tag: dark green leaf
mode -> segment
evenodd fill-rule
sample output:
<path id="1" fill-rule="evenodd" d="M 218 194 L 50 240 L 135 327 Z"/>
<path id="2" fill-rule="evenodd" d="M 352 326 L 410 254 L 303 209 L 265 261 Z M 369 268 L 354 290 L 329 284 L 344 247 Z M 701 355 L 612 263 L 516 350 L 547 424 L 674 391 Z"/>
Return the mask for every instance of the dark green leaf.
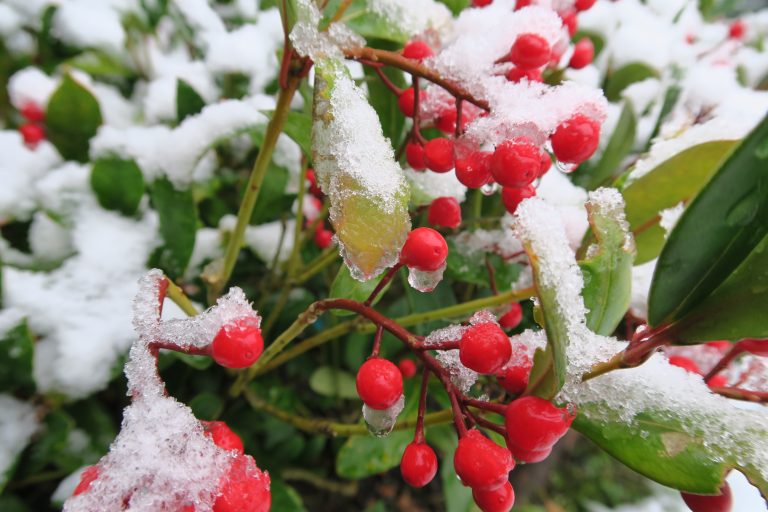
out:
<path id="1" fill-rule="evenodd" d="M 107 209 L 114 210 L 128 216 L 135 214 L 144 193 L 144 179 L 140 169 L 133 160 L 125 160 L 117 158 L 98 159 L 94 164 L 91 172 L 90 183 L 101 206 Z"/>
<path id="2" fill-rule="evenodd" d="M 635 62 L 626 65 L 610 73 L 607 77 L 603 88 L 605 95 L 609 101 L 619 101 L 621 93 L 625 88 L 633 83 L 654 77 L 658 77 L 658 72 L 646 64 L 641 62 Z"/>
<path id="3" fill-rule="evenodd" d="M 61 84 L 52 95 L 47 106 L 46 117 L 46 129 L 47 137 L 65 159 L 74 160 L 84 162 L 88 161 L 89 141 L 96 134 L 98 127 L 103 123 L 99 105 L 95 98 L 88 90 L 73 79 L 70 75 L 66 74 L 62 79 Z"/>
<path id="4" fill-rule="evenodd" d="M 494 279 L 499 291 L 505 291 L 511 289 L 513 283 L 517 280 L 520 270 L 520 266 L 506 262 L 496 254 L 488 253 L 480 253 L 466 254 L 457 248 L 452 239 L 448 240 L 449 251 L 447 260 L 446 275 L 455 280 L 490 288 L 489 273 L 485 263 L 486 257 L 494 270 Z"/>
<path id="5" fill-rule="evenodd" d="M 286 194 L 285 192 L 289 177 L 289 172 L 284 168 L 270 164 L 268 170 L 268 177 L 262 183 L 262 188 L 251 216 L 251 224 L 258 225 L 269 221 L 278 219 L 290 210 L 295 198 L 295 194 Z M 293 232 L 285 234 L 287 236 L 293 236 Z"/>
<path id="6" fill-rule="evenodd" d="M 159 178 L 152 185 L 150 191 L 153 205 L 159 216 L 160 224 L 160 230 L 164 243 L 159 259 L 159 266 L 173 278 L 182 275 L 188 263 L 194 248 L 197 225 L 197 215 L 191 189 L 181 191 L 174 188 L 173 184 L 166 178 Z"/>
<path id="7" fill-rule="evenodd" d="M 307 512 L 300 495 L 295 489 L 279 479 L 272 479 L 270 486 L 271 496 L 271 509 L 275 511 L 286 512 Z"/>
<path id="8" fill-rule="evenodd" d="M 631 150 L 634 144 L 637 123 L 633 107 L 629 101 L 625 101 L 619 120 L 599 161 L 585 173 L 578 172 L 574 174 L 574 182 L 580 186 L 589 190 L 593 190 L 607 181 L 620 170 L 619 165 Z"/>
<path id="9" fill-rule="evenodd" d="M 285 134 L 296 142 L 301 148 L 304 154 L 310 159 L 312 154 L 311 143 L 311 135 L 312 119 L 310 115 L 300 112 L 290 111 L 286 119 L 283 130 Z"/>
<path id="10" fill-rule="evenodd" d="M 393 431 L 388 437 L 380 438 L 367 435 L 350 437 L 342 446 L 337 456 L 336 463 L 337 474 L 343 478 L 352 479 L 360 479 L 385 472 L 395 467 L 399 464 L 405 448 L 413 439 L 413 432 L 408 430 Z"/>
<path id="11" fill-rule="evenodd" d="M 634 244 L 619 219 L 620 212 L 607 210 L 598 206 L 592 202 L 587 202 L 590 226 L 597 239 L 596 249 L 589 250 L 589 257 L 579 262 L 584 278 L 584 286 L 582 293 L 587 311 L 587 326 L 594 332 L 604 335 L 611 335 L 628 309 L 631 297 L 632 269 L 634 254 Z"/>
<path id="12" fill-rule="evenodd" d="M 672 110 L 677 103 L 682 90 L 680 86 L 673 84 L 666 91 L 660 112 L 653 130 L 645 147 L 650 148 L 652 142 L 657 136 L 663 123 L 667 116 Z"/>
<path id="13" fill-rule="evenodd" d="M 438 0 L 447 6 L 451 11 L 454 16 L 458 15 L 465 9 L 470 6 L 470 0 Z"/>
<path id="14" fill-rule="evenodd" d="M 177 122 L 181 123 L 187 116 L 194 115 L 200 112 L 205 107 L 206 103 L 196 90 L 192 86 L 182 79 L 177 79 L 176 98 Z"/>
<path id="15" fill-rule="evenodd" d="M 331 286 L 329 293 L 329 298 L 343 298 L 352 299 L 358 301 L 365 301 L 370 295 L 378 284 L 383 279 L 384 273 L 367 281 L 360 281 L 352 277 L 346 265 L 342 265 L 339 270 Z M 380 291 L 373 304 L 377 303 L 390 287 L 391 281 Z M 351 312 L 342 310 L 333 310 L 332 313 L 338 316 L 346 316 L 355 314 Z"/>
<path id="16" fill-rule="evenodd" d="M 765 144 L 768 139 L 768 118 L 765 118 L 729 156 L 709 182 L 693 201 L 677 223 L 659 257 L 649 295 L 649 323 L 655 326 L 681 317 L 697 305 L 722 283 L 747 257 L 768 232 L 768 151 Z"/>
<path id="17" fill-rule="evenodd" d="M 196 417 L 202 420 L 209 421 L 217 419 L 223 411 L 224 407 L 224 403 L 222 399 L 218 394 L 210 392 L 202 392 L 194 397 L 189 403 L 189 405 Z"/>
<path id="18" fill-rule="evenodd" d="M 371 11 L 366 0 L 353 0 L 340 20 L 349 26 L 353 30 L 367 39 L 380 39 L 404 44 L 409 40 L 410 36 L 399 24 L 380 15 Z M 331 0 L 325 10 L 326 13 L 335 13 L 342 0 Z"/>
<path id="19" fill-rule="evenodd" d="M 349 399 L 354 399 L 358 398 L 356 387 L 355 377 L 348 372 L 328 366 L 320 366 L 310 375 L 309 386 L 315 392 L 324 396 L 337 397 Z"/>
<path id="20" fill-rule="evenodd" d="M 26 394 L 34 391 L 35 387 L 32 371 L 34 348 L 34 340 L 25 320 L 0 336 L 0 392 L 20 391 Z"/>
<path id="21" fill-rule="evenodd" d="M 170 351 L 169 354 L 176 359 L 180 360 L 185 364 L 195 369 L 200 370 L 205 370 L 210 367 L 213 362 L 213 358 L 206 356 L 198 356 L 186 354 L 174 351 Z"/>
<path id="22" fill-rule="evenodd" d="M 664 230 L 658 224 L 660 211 L 673 207 L 681 202 L 689 202 L 709 180 L 725 157 L 737 143 L 736 141 L 713 141 L 700 144 L 687 149 L 668 159 L 640 178 L 632 182 L 622 191 L 626 204 L 627 220 L 635 237 L 638 251 L 636 263 L 641 264 L 656 258 L 664 244 Z"/>
<path id="23" fill-rule="evenodd" d="M 69 435 L 75 426 L 74 420 L 65 412 L 61 410 L 53 410 L 45 418 L 41 435 L 31 447 L 27 463 L 25 469 L 31 474 L 35 473 L 39 471 L 49 464 L 60 465 L 59 457 L 66 451 Z"/>
<path id="24" fill-rule="evenodd" d="M 131 75 L 132 71 L 124 65 L 112 55 L 96 50 L 90 50 L 79 54 L 67 60 L 64 64 L 83 71 L 94 77 L 98 77 L 108 79 L 125 79 Z"/>

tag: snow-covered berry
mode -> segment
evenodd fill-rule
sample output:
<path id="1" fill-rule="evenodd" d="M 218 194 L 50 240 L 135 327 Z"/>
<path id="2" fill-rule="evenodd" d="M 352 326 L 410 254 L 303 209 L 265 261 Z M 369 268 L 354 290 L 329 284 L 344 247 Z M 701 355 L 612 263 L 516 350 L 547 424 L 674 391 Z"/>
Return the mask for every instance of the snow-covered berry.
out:
<path id="1" fill-rule="evenodd" d="M 222 366 L 229 368 L 244 368 L 253 364 L 262 353 L 264 344 L 258 320 L 252 317 L 244 317 L 222 326 L 212 342 L 211 351 L 213 359 Z"/>

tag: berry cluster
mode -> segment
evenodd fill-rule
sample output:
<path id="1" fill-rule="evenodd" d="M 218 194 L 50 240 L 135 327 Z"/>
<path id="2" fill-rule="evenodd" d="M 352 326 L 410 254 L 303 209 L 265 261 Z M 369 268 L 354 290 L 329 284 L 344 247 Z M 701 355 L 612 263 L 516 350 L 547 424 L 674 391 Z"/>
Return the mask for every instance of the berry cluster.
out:
<path id="1" fill-rule="evenodd" d="M 41 141 L 45 139 L 45 131 L 44 127 L 45 113 L 40 106 L 33 102 L 26 102 L 18 111 L 26 121 L 18 127 L 19 131 L 25 143 L 29 148 L 34 149 Z"/>

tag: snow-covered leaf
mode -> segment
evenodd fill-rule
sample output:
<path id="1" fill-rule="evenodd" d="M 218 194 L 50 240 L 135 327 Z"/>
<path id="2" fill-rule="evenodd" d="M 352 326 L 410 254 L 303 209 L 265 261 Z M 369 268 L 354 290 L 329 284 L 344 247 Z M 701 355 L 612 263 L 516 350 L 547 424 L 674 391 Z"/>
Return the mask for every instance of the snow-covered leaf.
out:
<path id="1" fill-rule="evenodd" d="M 633 62 L 611 72 L 607 77 L 604 86 L 605 97 L 610 101 L 615 101 L 619 100 L 621 92 L 627 87 L 633 83 L 658 76 L 658 72 L 646 64 L 641 62 Z"/>
<path id="2" fill-rule="evenodd" d="M 176 96 L 176 100 L 177 122 L 182 122 L 188 116 L 197 114 L 204 108 L 206 104 L 204 100 L 196 90 L 187 82 L 181 79 L 177 79 Z"/>
<path id="3" fill-rule="evenodd" d="M 133 160 L 126 160 L 118 158 L 101 158 L 94 163 L 91 173 L 90 182 L 97 198 L 102 207 L 120 212 L 130 217 L 136 212 L 144 192 L 144 180 L 140 169 Z"/>
<path id="4" fill-rule="evenodd" d="M 88 160 L 90 139 L 96 134 L 98 128 L 102 123 L 102 116 L 98 101 L 88 90 L 67 74 L 63 78 L 60 85 L 52 95 L 48 103 L 46 114 L 46 134 L 49 140 L 53 143 L 64 158 L 84 162 Z"/>

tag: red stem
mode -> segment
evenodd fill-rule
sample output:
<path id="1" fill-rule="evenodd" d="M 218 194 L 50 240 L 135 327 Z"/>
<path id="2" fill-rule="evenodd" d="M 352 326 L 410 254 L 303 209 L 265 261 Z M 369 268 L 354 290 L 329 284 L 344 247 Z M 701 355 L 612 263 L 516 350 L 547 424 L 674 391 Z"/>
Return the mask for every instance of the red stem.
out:
<path id="1" fill-rule="evenodd" d="M 426 409 L 427 386 L 430 372 L 428 368 L 425 365 L 422 372 L 422 380 L 421 385 L 417 419 L 414 437 L 414 442 L 419 443 L 424 443 L 424 417 Z"/>
<path id="2" fill-rule="evenodd" d="M 380 281 L 363 304 L 363 306 L 368 307 L 370 306 L 377 296 L 383 289 L 389 283 L 396 273 L 403 265 L 399 262 L 392 267 L 391 267 L 385 275 Z"/>
<path id="3" fill-rule="evenodd" d="M 374 70 L 387 88 L 394 93 L 398 98 L 403 92 L 403 90 L 397 86 L 387 77 L 382 68 L 382 66 L 372 66 Z"/>
<path id="4" fill-rule="evenodd" d="M 457 139 L 463 132 L 462 113 L 463 99 L 456 99 L 456 113 L 457 113 L 455 130 L 454 134 Z"/>
<path id="5" fill-rule="evenodd" d="M 729 398 L 754 402 L 763 403 L 768 403 L 768 392 L 747 390 L 735 387 L 716 387 L 711 389 L 713 392 Z"/>
<path id="6" fill-rule="evenodd" d="M 495 270 L 492 265 L 486 253 L 485 261 L 485 265 L 488 272 L 489 282 L 491 290 L 494 295 L 498 295 L 498 290 L 497 285 L 495 279 Z"/>
<path id="7" fill-rule="evenodd" d="M 493 403 L 476 399 L 468 398 L 463 398 L 462 402 L 466 405 L 480 409 L 487 410 L 501 415 L 505 415 L 507 409 L 506 405 Z"/>
<path id="8" fill-rule="evenodd" d="M 704 377 L 705 382 L 707 382 L 728 366 L 728 364 L 741 354 L 743 350 L 738 344 L 734 344 L 730 349 Z"/>
<path id="9" fill-rule="evenodd" d="M 413 75 L 412 77 L 412 81 L 414 93 L 414 109 L 412 131 L 412 136 L 419 144 L 424 145 L 426 142 L 420 131 L 420 84 L 417 76 Z"/>
<path id="10" fill-rule="evenodd" d="M 447 350 L 458 349 L 460 346 L 460 341 L 446 341 L 444 342 L 439 342 L 427 343 L 423 342 L 415 344 L 411 347 L 414 350 Z"/>
<path id="11" fill-rule="evenodd" d="M 381 341 L 383 333 L 383 326 L 378 326 L 375 334 L 373 346 L 371 356 L 373 358 L 378 357 L 380 350 Z"/>

